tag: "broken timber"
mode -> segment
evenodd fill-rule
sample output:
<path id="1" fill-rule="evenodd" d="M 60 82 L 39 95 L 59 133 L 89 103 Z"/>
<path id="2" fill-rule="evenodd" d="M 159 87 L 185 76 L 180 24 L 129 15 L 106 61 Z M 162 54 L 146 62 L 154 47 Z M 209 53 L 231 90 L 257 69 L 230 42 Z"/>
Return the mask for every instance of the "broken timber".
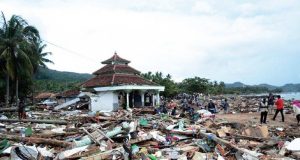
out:
<path id="1" fill-rule="evenodd" d="M 19 142 L 26 142 L 38 144 L 46 144 L 54 146 L 58 146 L 66 148 L 71 146 L 72 144 L 71 142 L 59 141 L 60 140 L 50 139 L 40 138 L 26 137 L 22 137 L 14 135 L 12 135 L 0 134 L 0 139 L 5 139 L 14 141 Z"/>
<path id="2" fill-rule="evenodd" d="M 84 133 L 82 132 L 68 132 L 64 133 L 43 133 L 45 134 L 41 133 L 40 133 L 36 135 L 32 135 L 31 137 L 44 138 L 50 138 L 62 136 L 69 136 Z"/>
<path id="3" fill-rule="evenodd" d="M 65 125 L 67 124 L 67 121 L 59 120 L 46 120 L 30 119 L 20 119 L 22 120 L 16 119 L 0 119 L 0 122 L 25 122 L 40 123 L 54 124 L 58 124 Z"/>

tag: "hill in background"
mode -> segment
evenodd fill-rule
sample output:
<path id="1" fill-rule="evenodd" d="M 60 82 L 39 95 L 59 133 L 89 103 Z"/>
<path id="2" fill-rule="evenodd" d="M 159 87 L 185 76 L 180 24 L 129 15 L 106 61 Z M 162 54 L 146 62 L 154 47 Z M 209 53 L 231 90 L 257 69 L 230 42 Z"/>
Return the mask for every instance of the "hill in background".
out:
<path id="1" fill-rule="evenodd" d="M 35 76 L 35 79 L 38 80 L 51 80 L 64 82 L 66 81 L 77 82 L 84 81 L 92 77 L 92 75 L 91 74 L 83 73 L 68 72 L 64 71 L 59 71 L 46 68 L 40 68 L 38 72 Z"/>
<path id="2" fill-rule="evenodd" d="M 276 86 L 268 84 L 251 85 L 249 85 L 239 82 L 235 82 L 233 83 L 229 83 L 225 84 L 225 87 L 228 88 L 238 88 L 249 87 L 266 88 L 271 91 L 272 90 L 280 89 L 283 92 L 300 92 L 300 84 L 286 84 L 282 86 Z"/>
<path id="3" fill-rule="evenodd" d="M 77 73 L 73 72 L 59 71 L 46 68 L 40 68 L 38 72 L 35 76 L 34 83 L 34 87 L 35 93 L 44 92 L 53 92 L 55 93 L 60 92 L 71 89 L 75 89 L 79 88 L 80 84 L 85 81 L 92 77 L 94 75 L 88 74 Z"/>

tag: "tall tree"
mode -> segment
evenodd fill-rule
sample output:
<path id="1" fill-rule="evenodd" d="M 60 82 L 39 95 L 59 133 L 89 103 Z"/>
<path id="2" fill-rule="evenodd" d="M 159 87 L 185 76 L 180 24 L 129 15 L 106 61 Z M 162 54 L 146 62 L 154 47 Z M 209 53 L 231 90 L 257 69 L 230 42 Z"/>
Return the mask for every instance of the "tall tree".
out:
<path id="1" fill-rule="evenodd" d="M 7 22 L 3 13 L 2 14 L 3 26 L 0 30 L 0 58 L 5 61 L 5 70 L 7 78 L 7 93 L 6 97 L 8 100 L 9 92 L 9 78 L 15 81 L 16 87 L 16 103 L 18 106 L 19 100 L 18 94 L 20 75 L 31 75 L 33 72 L 33 65 L 27 51 L 31 48 L 32 45 L 40 39 L 38 30 L 34 27 L 29 25 L 24 19 L 19 16 L 13 15 Z"/>
<path id="2" fill-rule="evenodd" d="M 187 78 L 183 80 L 180 84 L 180 88 L 184 91 L 186 91 L 190 93 L 200 92 L 201 93 L 207 93 L 209 88 L 212 85 L 210 84 L 208 79 L 197 77 L 193 77 L 195 78 Z"/>
<path id="3" fill-rule="evenodd" d="M 165 77 L 162 73 L 163 72 L 159 72 L 151 73 L 153 72 L 148 72 L 141 75 L 143 76 L 143 77 L 156 83 L 160 85 L 165 86 L 165 91 L 162 92 L 162 95 L 166 97 L 173 97 L 180 92 L 179 91 L 177 84 L 172 80 L 172 76 L 169 74 L 168 73 Z"/>

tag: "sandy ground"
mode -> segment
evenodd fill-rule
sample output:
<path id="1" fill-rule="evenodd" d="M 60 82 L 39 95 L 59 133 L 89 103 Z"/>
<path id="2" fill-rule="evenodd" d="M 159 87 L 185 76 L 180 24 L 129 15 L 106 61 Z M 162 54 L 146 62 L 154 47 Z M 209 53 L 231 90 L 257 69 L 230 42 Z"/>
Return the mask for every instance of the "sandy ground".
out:
<path id="1" fill-rule="evenodd" d="M 260 113 L 256 112 L 258 113 L 245 113 L 227 114 L 217 114 L 216 116 L 217 120 L 226 120 L 230 122 L 247 123 L 260 124 Z M 285 127 L 292 126 L 296 126 L 297 124 L 296 116 L 295 116 L 292 114 L 285 114 L 285 122 L 282 122 L 281 116 L 280 112 L 277 116 L 275 121 L 272 120 L 274 114 L 270 115 L 270 113 L 267 117 L 267 125 L 270 126 L 280 126 Z"/>

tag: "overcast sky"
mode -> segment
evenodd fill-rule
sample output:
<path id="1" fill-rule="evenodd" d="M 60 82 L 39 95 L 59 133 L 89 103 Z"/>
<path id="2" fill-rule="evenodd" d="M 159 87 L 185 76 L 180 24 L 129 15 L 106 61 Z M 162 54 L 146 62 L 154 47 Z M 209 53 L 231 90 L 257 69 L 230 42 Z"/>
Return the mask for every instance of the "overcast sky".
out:
<path id="1" fill-rule="evenodd" d="M 54 53 L 49 58 L 54 61 L 55 65 L 47 65 L 52 69 L 84 73 L 91 73 L 103 66 L 100 62 L 109 58 L 116 52 L 122 57 L 131 61 L 130 65 L 142 72 L 153 71 L 161 71 L 165 74 L 170 73 L 175 80 L 179 81 L 185 78 L 197 76 L 219 81 L 224 81 L 228 83 L 239 81 L 249 84 L 267 83 L 277 85 L 282 85 L 286 83 L 300 83 L 300 0 L 222 0 L 118 0 L 31 0 L 0 0 L 0 9 L 8 18 L 13 14 L 19 15 L 38 28 L 43 39 L 75 52 L 70 52 L 49 44 L 46 50 Z"/>

